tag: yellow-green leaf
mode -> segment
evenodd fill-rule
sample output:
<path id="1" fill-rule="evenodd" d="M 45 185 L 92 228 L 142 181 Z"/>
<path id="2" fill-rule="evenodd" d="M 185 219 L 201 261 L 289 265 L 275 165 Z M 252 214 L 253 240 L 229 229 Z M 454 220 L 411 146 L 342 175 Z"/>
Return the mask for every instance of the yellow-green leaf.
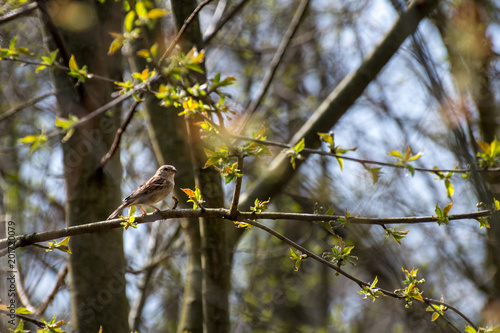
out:
<path id="1" fill-rule="evenodd" d="M 444 216 L 448 216 L 448 214 L 452 207 L 454 202 L 453 202 L 449 204 L 443 208 L 443 214 Z"/>
<path id="2" fill-rule="evenodd" d="M 124 36 L 120 34 L 121 35 L 116 36 L 110 45 L 108 52 L 108 55 L 112 55 L 113 54 L 120 49 L 123 45 L 124 40 L 125 40 Z"/>
<path id="3" fill-rule="evenodd" d="M 402 158 L 402 154 L 398 151 L 394 150 L 395 151 L 392 151 L 386 154 L 388 154 L 388 155 L 400 158 Z"/>
<path id="4" fill-rule="evenodd" d="M 76 62 L 74 55 L 72 55 L 69 61 L 69 67 L 71 71 L 79 72 L 78 71 L 79 69 Z"/>
<path id="5" fill-rule="evenodd" d="M 146 17 L 147 15 L 147 9 L 144 2 L 140 1 L 136 3 L 135 8 L 136 11 L 138 16 L 142 18 Z"/>
<path id="6" fill-rule="evenodd" d="M 136 15 L 134 11 L 130 11 L 126 16 L 124 22 L 125 31 L 130 32 L 133 30 L 135 18 Z"/>
<path id="7" fill-rule="evenodd" d="M 420 152 L 416 155 L 415 155 L 408 159 L 408 161 L 412 161 L 416 160 L 422 156 L 423 154 L 424 153 Z"/>
<path id="8" fill-rule="evenodd" d="M 156 8 L 151 10 L 147 13 L 147 18 L 150 19 L 155 20 L 159 18 L 168 14 L 169 12 L 169 10 Z"/>
<path id="9" fill-rule="evenodd" d="M 146 49 L 141 49 L 136 52 L 137 56 L 144 58 L 146 58 L 150 57 L 150 51 Z"/>
<path id="10" fill-rule="evenodd" d="M 18 307 L 20 308 L 17 308 L 15 312 L 17 313 L 15 314 L 29 314 L 32 312 L 26 308 L 22 307 Z"/>
<path id="11" fill-rule="evenodd" d="M 477 142 L 482 151 L 486 154 L 489 154 L 490 150 L 490 145 L 488 143 L 481 141 L 477 140 Z"/>
<path id="12" fill-rule="evenodd" d="M 28 135 L 22 138 L 18 139 L 18 142 L 23 143 L 31 143 L 35 142 L 38 136 L 34 135 Z"/>

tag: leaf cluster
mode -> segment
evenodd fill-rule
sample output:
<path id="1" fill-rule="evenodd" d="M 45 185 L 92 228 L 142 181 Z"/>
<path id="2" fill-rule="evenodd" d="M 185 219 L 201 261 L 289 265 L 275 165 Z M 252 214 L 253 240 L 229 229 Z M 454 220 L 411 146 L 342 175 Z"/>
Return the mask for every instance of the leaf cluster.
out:
<path id="1" fill-rule="evenodd" d="M 405 308 L 411 308 L 412 304 L 412 300 L 417 300 L 423 302 L 422 293 L 417 286 L 425 282 L 425 279 L 417 280 L 417 274 L 418 270 L 414 269 L 410 271 L 406 270 L 407 269 L 401 268 L 404 274 L 406 279 L 402 282 L 407 286 L 404 288 L 395 290 L 395 293 L 404 298 L 406 302 Z"/>

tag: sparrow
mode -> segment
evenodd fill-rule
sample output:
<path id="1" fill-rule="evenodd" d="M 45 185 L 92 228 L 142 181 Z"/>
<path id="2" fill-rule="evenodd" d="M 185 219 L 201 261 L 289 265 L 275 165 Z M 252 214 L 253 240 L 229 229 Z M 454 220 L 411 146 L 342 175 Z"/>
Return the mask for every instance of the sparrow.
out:
<path id="1" fill-rule="evenodd" d="M 127 207 L 134 206 L 138 206 L 143 212 L 142 217 L 147 213 L 141 206 L 142 205 L 148 206 L 154 208 L 156 212 L 161 210 L 152 205 L 163 200 L 170 194 L 174 187 L 174 177 L 177 171 L 175 167 L 170 165 L 162 165 L 156 172 L 154 176 L 142 184 L 123 200 L 123 203 L 106 219 L 109 220 L 117 217 L 120 211 Z"/>

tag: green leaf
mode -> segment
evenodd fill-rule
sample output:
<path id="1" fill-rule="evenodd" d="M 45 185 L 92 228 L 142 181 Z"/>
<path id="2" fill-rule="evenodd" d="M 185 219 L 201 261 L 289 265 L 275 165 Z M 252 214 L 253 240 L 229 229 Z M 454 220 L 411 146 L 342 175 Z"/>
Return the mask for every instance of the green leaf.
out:
<path id="1" fill-rule="evenodd" d="M 128 32 L 130 32 L 132 31 L 134 27 L 134 23 L 136 14 L 134 11 L 129 11 L 131 12 L 128 12 L 125 18 L 124 23 L 125 30 Z"/>
<path id="2" fill-rule="evenodd" d="M 22 138 L 18 139 L 18 142 L 25 144 L 31 143 L 31 146 L 29 151 L 30 153 L 34 151 L 41 145 L 47 142 L 48 140 L 47 136 L 43 133 L 42 134 L 36 135 L 28 135 Z"/>
<path id="3" fill-rule="evenodd" d="M 157 8 L 156 8 L 149 11 L 146 16 L 149 19 L 155 20 L 168 14 L 169 12 L 169 10 Z"/>
<path id="4" fill-rule="evenodd" d="M 79 69 L 76 62 L 74 55 L 72 55 L 69 61 L 69 66 L 70 70 L 74 72 L 78 72 L 79 70 Z"/>
<path id="5" fill-rule="evenodd" d="M 11 50 L 15 50 L 15 46 L 17 42 L 18 37 L 17 35 L 13 35 L 15 36 L 10 40 L 9 45 L 9 49 Z"/>
<path id="6" fill-rule="evenodd" d="M 446 216 L 448 216 L 448 214 L 452 207 L 454 202 L 451 203 L 444 207 L 443 211 L 443 215 Z"/>
<path id="7" fill-rule="evenodd" d="M 305 147 L 305 138 L 302 138 L 294 147 L 294 151 L 298 153 L 302 151 Z"/>
<path id="8" fill-rule="evenodd" d="M 394 228 L 388 228 L 384 230 L 387 234 L 387 236 L 390 236 L 400 244 L 401 244 L 401 240 L 405 237 L 406 237 L 409 232 L 409 230 L 396 231 Z"/>
<path id="9" fill-rule="evenodd" d="M 147 16 L 147 9 L 144 2 L 140 1 L 138 2 L 137 2 L 135 6 L 135 10 L 137 14 L 140 18 L 146 18 Z"/>
<path id="10" fill-rule="evenodd" d="M 59 250 L 67 253 L 72 254 L 72 253 L 67 245 L 70 239 L 70 237 L 68 236 L 61 241 L 56 243 L 57 242 L 49 242 L 49 248 L 45 250 L 48 252 L 55 250 Z"/>
<path id="11" fill-rule="evenodd" d="M 320 138 L 320 140 L 325 142 L 329 144 L 333 147 L 334 145 L 333 135 L 328 133 L 320 133 L 318 132 L 317 134 Z"/>
<path id="12" fill-rule="evenodd" d="M 388 154 L 388 155 L 400 158 L 403 158 L 402 154 L 398 151 L 394 150 L 395 151 L 392 151 L 386 154 Z"/>
<path id="13" fill-rule="evenodd" d="M 15 312 L 17 313 L 15 314 L 29 314 L 32 312 L 26 308 L 22 307 L 18 307 L 20 308 L 17 308 Z"/>
<path id="14" fill-rule="evenodd" d="M 108 51 L 108 55 L 112 55 L 113 54 L 117 51 L 121 49 L 125 40 L 125 37 L 121 34 L 117 34 L 113 37 L 115 37 L 111 43 Z"/>
<path id="15" fill-rule="evenodd" d="M 344 167 L 343 160 L 343 159 L 339 157 L 336 158 L 340 167 L 341 171 L 343 171 L 343 165 Z"/>
<path id="16" fill-rule="evenodd" d="M 298 271 L 302 262 L 307 258 L 307 255 L 302 253 L 300 250 L 296 250 L 296 252 L 294 249 L 290 248 L 291 257 L 289 258 L 292 259 L 294 262 L 295 260 L 295 271 Z"/>
<path id="17" fill-rule="evenodd" d="M 368 170 L 369 171 L 372 178 L 373 185 L 377 183 L 379 179 L 381 174 L 382 174 L 381 171 L 382 168 L 380 167 L 371 168 L 371 167 L 364 166 L 366 170 Z"/>

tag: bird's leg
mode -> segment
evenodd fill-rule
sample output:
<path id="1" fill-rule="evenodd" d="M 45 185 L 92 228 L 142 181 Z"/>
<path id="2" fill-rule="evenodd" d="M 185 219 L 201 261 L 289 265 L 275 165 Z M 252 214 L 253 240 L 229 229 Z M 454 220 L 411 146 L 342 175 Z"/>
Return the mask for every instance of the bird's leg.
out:
<path id="1" fill-rule="evenodd" d="M 141 217 L 142 216 L 143 216 L 147 214 L 147 213 L 141 206 L 137 206 L 141 209 L 142 213 Z"/>
<path id="2" fill-rule="evenodd" d="M 155 209 L 155 213 L 160 211 L 160 209 L 152 205 L 147 205 L 150 207 Z"/>

